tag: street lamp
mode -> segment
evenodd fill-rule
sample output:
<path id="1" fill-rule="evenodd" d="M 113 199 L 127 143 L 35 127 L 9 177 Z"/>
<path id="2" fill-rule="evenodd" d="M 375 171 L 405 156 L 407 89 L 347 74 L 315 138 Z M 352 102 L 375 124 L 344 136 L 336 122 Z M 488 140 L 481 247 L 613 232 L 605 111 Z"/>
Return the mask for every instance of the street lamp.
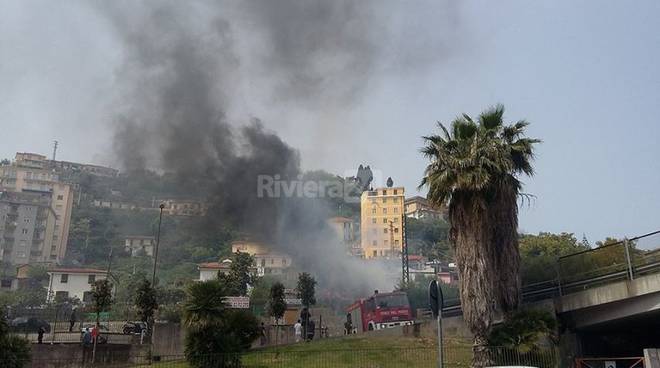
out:
<path id="1" fill-rule="evenodd" d="M 160 238 L 161 225 L 162 221 L 163 210 L 165 206 L 162 202 L 159 206 L 160 210 L 158 226 L 156 242 L 156 244 L 154 252 L 154 263 L 153 268 L 152 283 L 152 287 L 155 287 L 155 284 L 156 270 L 158 253 Z"/>

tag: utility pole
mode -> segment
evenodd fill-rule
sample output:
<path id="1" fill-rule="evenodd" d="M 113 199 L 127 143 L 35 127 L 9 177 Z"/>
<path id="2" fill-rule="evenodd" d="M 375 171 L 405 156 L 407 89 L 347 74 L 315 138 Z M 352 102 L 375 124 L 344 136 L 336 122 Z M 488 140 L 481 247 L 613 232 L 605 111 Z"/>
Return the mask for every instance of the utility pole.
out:
<path id="1" fill-rule="evenodd" d="M 153 268 L 152 283 L 152 287 L 155 288 L 155 283 L 156 271 L 158 254 L 160 238 L 161 227 L 163 210 L 165 206 L 162 202 L 159 206 L 160 210 L 158 226 L 156 242 L 156 246 L 154 252 L 154 263 Z"/>
<path id="2" fill-rule="evenodd" d="M 55 161 L 56 157 L 56 154 L 58 145 L 58 141 L 56 140 L 54 140 L 53 149 L 52 161 Z"/>
<path id="3" fill-rule="evenodd" d="M 402 255 L 401 253 L 402 261 L 402 285 L 407 286 L 410 280 L 409 273 L 409 258 L 407 240 L 407 233 L 406 235 L 407 229 L 406 218 L 405 214 L 401 214 L 402 223 Z"/>
<path id="4" fill-rule="evenodd" d="M 111 244 L 110 247 L 108 262 L 107 273 L 106 279 L 110 277 L 111 266 L 112 262 L 113 248 Z"/>

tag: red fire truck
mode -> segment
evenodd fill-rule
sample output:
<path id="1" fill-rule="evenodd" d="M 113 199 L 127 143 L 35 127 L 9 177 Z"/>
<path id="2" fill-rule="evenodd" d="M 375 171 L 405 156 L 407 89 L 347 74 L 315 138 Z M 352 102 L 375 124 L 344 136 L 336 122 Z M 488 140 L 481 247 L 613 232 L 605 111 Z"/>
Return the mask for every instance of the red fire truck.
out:
<path id="1" fill-rule="evenodd" d="M 359 332 L 381 329 L 413 324 L 412 312 L 405 292 L 379 293 L 376 290 L 374 295 L 366 299 L 362 299 L 357 301 L 348 307 L 347 310 L 353 329 Z"/>

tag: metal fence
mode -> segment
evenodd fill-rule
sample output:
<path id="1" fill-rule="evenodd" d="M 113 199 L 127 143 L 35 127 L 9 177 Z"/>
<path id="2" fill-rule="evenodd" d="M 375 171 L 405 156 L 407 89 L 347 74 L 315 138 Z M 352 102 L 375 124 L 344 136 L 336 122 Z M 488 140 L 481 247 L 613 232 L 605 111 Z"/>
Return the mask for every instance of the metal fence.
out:
<path id="1" fill-rule="evenodd" d="M 261 368 L 268 367 L 281 368 L 312 367 L 335 368 L 387 368 L 391 367 L 422 368 L 437 368 L 437 350 L 432 348 L 402 348 L 400 349 L 375 349 L 299 351 L 283 349 L 279 351 L 272 350 L 254 351 L 238 354 L 222 354 L 194 357 L 190 359 L 180 355 L 160 356 L 144 356 L 130 357 L 121 361 L 99 361 L 92 363 L 89 354 L 83 359 L 61 360 L 45 360 L 33 359 L 32 368 L 72 368 L 95 367 L 121 368 L 136 367 L 181 368 L 193 367 L 216 368 L 226 367 L 237 368 Z M 499 347 L 490 347 L 489 354 L 493 365 L 512 365 L 531 366 L 543 368 L 553 368 L 558 367 L 557 351 L 553 349 L 532 351 L 524 353 L 511 349 Z M 443 348 L 443 361 L 445 367 L 469 367 L 472 356 L 471 346 L 452 346 Z"/>
<path id="2" fill-rule="evenodd" d="M 528 301 L 563 295 L 621 280 L 632 280 L 643 275 L 660 272 L 660 231 L 655 231 L 650 233 L 576 253 L 564 256 L 558 258 L 555 267 L 555 277 L 523 286 L 523 297 Z"/>

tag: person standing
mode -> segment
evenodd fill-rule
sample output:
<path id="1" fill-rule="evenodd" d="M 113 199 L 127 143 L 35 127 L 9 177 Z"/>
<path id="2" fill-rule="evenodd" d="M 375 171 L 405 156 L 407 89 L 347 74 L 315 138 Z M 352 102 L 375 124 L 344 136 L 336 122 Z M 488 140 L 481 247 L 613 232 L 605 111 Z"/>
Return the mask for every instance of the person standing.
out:
<path id="1" fill-rule="evenodd" d="M 98 337 L 99 333 L 99 330 L 97 326 L 95 325 L 92 329 L 91 333 L 92 341 L 93 342 L 95 342 Z"/>
<path id="2" fill-rule="evenodd" d="M 267 343 L 267 337 L 266 330 L 264 322 L 261 323 L 260 332 L 260 344 L 261 346 L 265 346 Z"/>
<path id="3" fill-rule="evenodd" d="M 302 337 L 302 326 L 300 318 L 294 325 L 295 342 L 298 343 L 301 341 Z"/>
<path id="4" fill-rule="evenodd" d="M 73 332 L 73 329 L 77 319 L 76 312 L 76 308 L 73 308 L 71 313 L 70 316 L 69 322 L 70 322 L 69 332 Z"/>
<path id="5" fill-rule="evenodd" d="M 86 347 L 90 346 L 92 343 L 92 335 L 90 331 L 89 327 L 87 327 L 83 335 L 83 345 Z"/>
<path id="6" fill-rule="evenodd" d="M 43 342 L 43 337 L 45 332 L 45 328 L 42 326 L 40 326 L 38 330 L 38 344 L 42 344 Z"/>
<path id="7" fill-rule="evenodd" d="M 308 323 L 307 330 L 307 339 L 308 341 L 312 341 L 314 337 L 315 333 L 315 323 L 311 318 Z"/>

